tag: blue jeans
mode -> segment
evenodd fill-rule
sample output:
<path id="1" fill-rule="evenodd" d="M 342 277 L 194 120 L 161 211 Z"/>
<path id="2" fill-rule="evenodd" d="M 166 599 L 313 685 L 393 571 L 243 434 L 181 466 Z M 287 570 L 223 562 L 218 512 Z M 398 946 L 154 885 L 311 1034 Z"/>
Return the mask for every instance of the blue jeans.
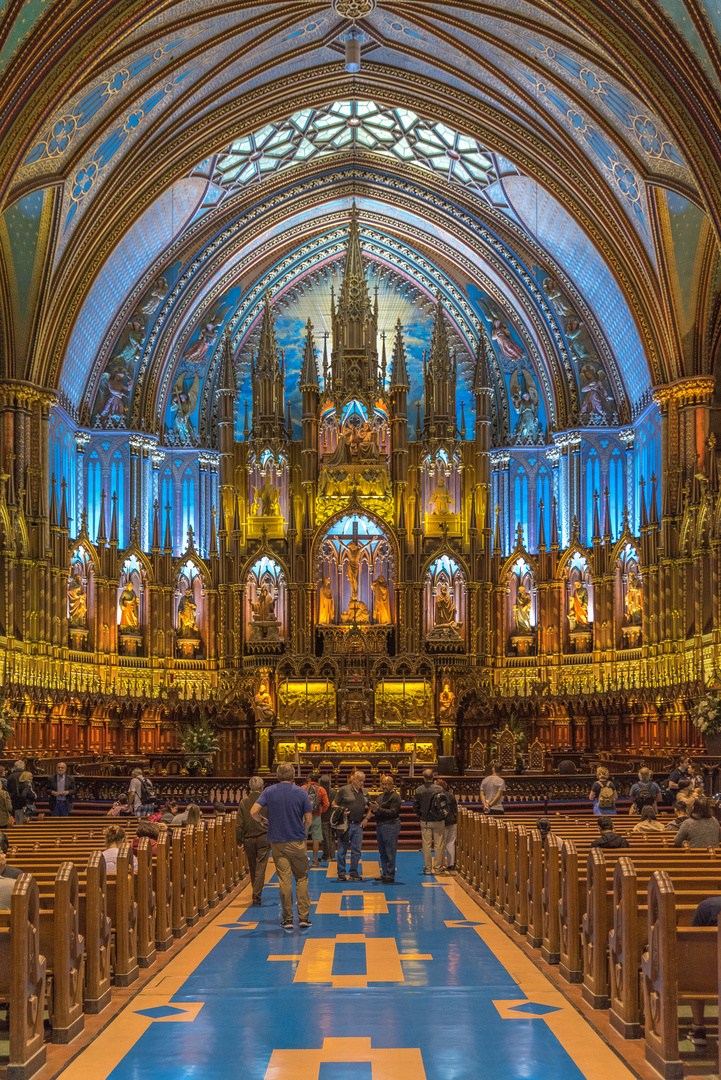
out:
<path id="1" fill-rule="evenodd" d="M 350 874 L 357 874 L 361 853 L 363 831 L 360 824 L 349 822 L 346 832 L 338 835 L 337 858 L 337 870 L 339 876 L 346 876 L 346 856 L 350 846 Z"/>
<path id="2" fill-rule="evenodd" d="M 376 823 L 376 833 L 382 876 L 393 879 L 395 872 L 395 867 L 400 829 L 400 818 L 393 821 Z"/>
<path id="3" fill-rule="evenodd" d="M 51 812 L 51 816 L 69 816 L 70 810 L 67 800 L 63 799 L 57 801 L 55 806 Z"/>
<path id="4" fill-rule="evenodd" d="M 593 805 L 593 812 L 595 816 L 617 816 L 617 811 L 615 805 L 611 808 L 600 808 L 597 800 L 594 800 Z"/>

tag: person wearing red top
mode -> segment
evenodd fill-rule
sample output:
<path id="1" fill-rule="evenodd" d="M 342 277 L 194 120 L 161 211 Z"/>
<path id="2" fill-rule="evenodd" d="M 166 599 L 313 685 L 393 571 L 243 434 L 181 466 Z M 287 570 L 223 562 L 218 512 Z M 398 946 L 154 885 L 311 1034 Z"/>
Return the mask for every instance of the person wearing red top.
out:
<path id="1" fill-rule="evenodd" d="M 156 823 L 148 821 L 141 821 L 138 825 L 135 837 L 131 840 L 131 848 L 134 855 L 137 855 L 139 842 L 142 837 L 149 838 L 151 850 L 151 855 L 155 855 L 157 850 L 157 843 L 160 831 L 159 827 Z"/>
<path id="2" fill-rule="evenodd" d="M 323 840 L 322 827 L 322 814 L 329 809 L 329 801 L 325 789 L 319 785 L 320 776 L 316 771 L 309 776 L 307 785 L 302 785 L 308 793 L 312 808 L 312 822 L 309 832 L 312 843 L 313 856 L 311 867 L 321 866 L 323 860 L 319 858 L 319 847 Z"/>

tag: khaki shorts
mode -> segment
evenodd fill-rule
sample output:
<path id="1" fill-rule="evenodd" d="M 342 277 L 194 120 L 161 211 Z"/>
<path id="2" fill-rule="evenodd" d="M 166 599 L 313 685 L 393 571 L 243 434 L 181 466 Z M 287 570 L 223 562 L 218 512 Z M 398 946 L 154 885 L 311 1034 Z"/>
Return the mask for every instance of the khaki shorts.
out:
<path id="1" fill-rule="evenodd" d="M 322 826 L 321 813 L 313 816 L 312 822 L 307 834 L 313 842 L 322 842 L 323 838 L 322 831 Z"/>

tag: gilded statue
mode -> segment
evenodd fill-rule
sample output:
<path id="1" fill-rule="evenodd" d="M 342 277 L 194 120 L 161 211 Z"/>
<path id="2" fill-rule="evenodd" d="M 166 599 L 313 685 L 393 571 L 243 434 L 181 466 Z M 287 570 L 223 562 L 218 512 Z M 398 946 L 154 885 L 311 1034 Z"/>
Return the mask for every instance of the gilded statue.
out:
<path id="1" fill-rule="evenodd" d="M 255 721 L 259 724 L 264 724 L 273 723 L 275 719 L 275 714 L 272 705 L 272 701 L 265 682 L 261 682 L 258 690 L 254 696 L 253 703 Z"/>
<path id="2" fill-rule="evenodd" d="M 588 591 L 586 585 L 581 581 L 574 582 L 574 590 L 570 597 L 569 614 L 569 622 L 572 630 L 588 628 L 589 624 L 588 601 Z"/>
<path id="3" fill-rule="evenodd" d="M 434 513 L 440 515 L 445 515 L 452 512 L 454 503 L 450 491 L 446 485 L 444 472 L 442 470 L 437 479 L 435 487 L 431 497 L 430 503 L 433 508 Z"/>
<path id="4" fill-rule="evenodd" d="M 443 626 L 454 626 L 456 619 L 456 609 L 446 583 L 442 581 L 439 591 L 436 596 L 435 603 L 435 611 L 434 622 L 436 627 Z"/>
<path id="5" fill-rule="evenodd" d="M 262 516 L 269 517 L 276 517 L 280 515 L 279 498 L 279 489 L 273 485 L 268 477 L 259 492 Z"/>
<path id="6" fill-rule="evenodd" d="M 321 581 L 319 588 L 319 606 L 318 623 L 322 625 L 328 625 L 333 623 L 335 614 L 334 609 L 334 598 L 331 586 L 330 577 L 324 576 Z"/>
<path id="7" fill-rule="evenodd" d="M 441 723 L 448 722 L 452 719 L 452 714 L 455 703 L 455 694 L 450 688 L 449 682 L 445 682 L 439 698 L 439 720 Z"/>
<path id="8" fill-rule="evenodd" d="M 373 582 L 372 587 L 374 594 L 374 619 L 377 624 L 388 624 L 392 622 L 390 605 L 389 584 L 382 574 Z"/>
<path id="9" fill-rule="evenodd" d="M 68 597 L 69 619 L 70 626 L 76 628 L 85 628 L 87 624 L 87 596 L 79 573 L 75 572 L 71 577 L 68 584 Z"/>
<path id="10" fill-rule="evenodd" d="M 531 617 L 531 613 L 532 599 L 530 594 L 523 584 L 519 584 L 517 590 L 516 597 L 516 601 L 513 607 L 515 626 L 516 631 L 521 634 L 527 634 L 532 632 Z"/>
<path id="11" fill-rule="evenodd" d="M 642 618 L 642 608 L 643 604 L 642 583 L 640 576 L 635 574 L 630 574 L 628 582 L 625 603 L 626 618 L 628 625 L 640 625 Z"/>
<path id="12" fill-rule="evenodd" d="M 188 587 L 185 591 L 179 603 L 177 620 L 178 628 L 178 636 L 182 638 L 197 638 L 199 635 L 199 630 L 197 624 L 197 606 L 192 589 Z"/>
<path id="13" fill-rule="evenodd" d="M 350 541 L 346 548 L 347 559 L 346 560 L 348 578 L 351 588 L 351 601 L 357 601 L 358 596 L 359 567 L 361 548 L 359 543 L 355 538 Z"/>
<path id="14" fill-rule="evenodd" d="M 129 580 L 119 598 L 120 616 L 120 620 L 119 624 L 121 629 L 132 630 L 137 630 L 139 626 L 139 599 L 130 581 Z"/>
<path id="15" fill-rule="evenodd" d="M 251 603 L 251 607 L 253 614 L 253 621 L 260 622 L 267 622 L 276 621 L 275 606 L 275 599 L 269 592 L 267 586 L 263 584 L 257 597 L 256 601 Z"/>

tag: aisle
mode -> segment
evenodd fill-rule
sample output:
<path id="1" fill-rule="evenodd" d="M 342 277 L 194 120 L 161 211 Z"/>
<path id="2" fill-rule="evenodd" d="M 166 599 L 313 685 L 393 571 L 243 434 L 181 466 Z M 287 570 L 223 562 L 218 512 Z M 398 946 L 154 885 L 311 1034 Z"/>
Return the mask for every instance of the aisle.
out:
<path id="1" fill-rule="evenodd" d="M 364 883 L 337 883 L 335 869 L 310 871 L 313 927 L 290 935 L 279 927 L 275 878 L 265 887 L 263 908 L 247 907 L 248 889 L 159 974 L 61 1075 L 63 1080 L 173 1080 L 221 1080 L 236 1076 L 249 1080 L 531 1080 L 630 1079 L 633 1075 L 530 961 L 454 881 L 424 877 L 419 853 L 399 853 L 396 885 L 383 887 L 368 880 L 378 872 L 374 854 L 365 853 Z"/>

